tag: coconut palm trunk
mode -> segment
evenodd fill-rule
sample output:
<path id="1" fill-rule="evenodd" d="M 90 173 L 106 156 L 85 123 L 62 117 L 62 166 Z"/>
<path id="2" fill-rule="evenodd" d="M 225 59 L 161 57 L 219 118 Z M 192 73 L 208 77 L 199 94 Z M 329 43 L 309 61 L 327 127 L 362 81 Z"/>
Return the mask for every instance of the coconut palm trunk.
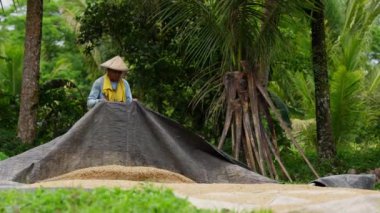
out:
<path id="1" fill-rule="evenodd" d="M 324 9 L 324 3 L 320 0 L 315 0 L 316 9 L 312 10 L 311 30 L 312 28 L 312 61 L 314 74 L 315 88 L 316 117 L 317 131 L 317 148 L 320 159 L 325 160 L 332 160 L 336 155 L 336 147 L 333 139 L 330 106 L 329 84 L 327 64 L 327 57 L 325 39 Z"/>
<path id="2" fill-rule="evenodd" d="M 36 130 L 38 99 L 39 77 L 40 55 L 41 50 L 42 28 L 43 6 L 43 0 L 28 0 L 27 5 L 26 24 L 24 61 L 22 85 L 20 108 L 18 124 L 18 136 L 22 141 L 24 143 L 31 143 L 35 138 Z"/>

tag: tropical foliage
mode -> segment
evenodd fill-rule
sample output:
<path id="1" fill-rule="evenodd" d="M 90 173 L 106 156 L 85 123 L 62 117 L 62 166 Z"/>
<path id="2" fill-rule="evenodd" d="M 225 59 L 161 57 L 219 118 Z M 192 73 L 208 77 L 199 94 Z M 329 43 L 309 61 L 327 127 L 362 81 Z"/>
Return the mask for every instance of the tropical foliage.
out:
<path id="1" fill-rule="evenodd" d="M 77 120 L 83 115 L 86 110 L 84 107 L 85 97 L 89 91 L 87 78 L 88 74 L 92 70 L 87 70 L 84 58 L 80 52 L 80 48 L 76 45 L 74 32 L 71 28 L 60 15 L 60 10 L 56 2 L 47 2 L 43 8 L 48 12 L 44 14 L 43 26 L 49 26 L 43 28 L 42 55 L 40 79 L 40 101 L 38 115 L 38 138 L 36 143 L 40 143 L 45 142 L 63 133 Z M 0 116 L 0 120 L 2 124 L 0 128 L 14 133 L 16 129 L 19 104 L 19 98 L 21 86 L 21 78 L 23 59 L 23 47 L 25 16 L 25 7 L 21 5 L 17 9 L 13 8 L 9 8 L 7 12 L 2 18 L 1 24 L 2 28 L 2 32 L 0 38 L 0 51 L 1 56 L 0 63 L 0 92 L 1 96 L 0 101 L 0 107 L 2 112 Z M 15 141 L 20 142 L 11 137 L 6 137 L 6 133 L 3 138 L 6 138 L 4 143 Z M 71 82 L 66 84 L 61 82 Z"/>
<path id="2" fill-rule="evenodd" d="M 334 134 L 337 141 L 355 139 L 354 135 L 358 135 L 357 131 L 363 125 L 361 117 L 368 113 L 373 113 L 371 108 L 366 107 L 365 95 L 365 91 L 374 91 L 379 89 L 376 82 L 377 80 L 373 73 L 379 73 L 379 66 L 372 67 L 369 55 L 372 38 L 371 30 L 377 27 L 373 24 L 380 13 L 380 3 L 376 1 L 369 1 L 361 0 L 359 1 L 334 1 L 330 7 L 328 22 L 330 35 L 329 40 L 331 43 L 330 50 L 332 74 L 332 111 Z M 363 84 L 367 79 L 368 84 Z M 336 10 L 344 10 L 340 13 Z M 369 85 L 372 89 L 365 87 Z"/>
<path id="3" fill-rule="evenodd" d="M 330 84 L 332 117 L 335 142 L 343 146 L 351 141 L 369 140 L 360 133 L 373 128 L 369 123 L 374 125 L 379 118 L 377 110 L 372 107 L 377 105 L 374 98 L 379 92 L 378 82 L 379 68 L 376 51 L 378 45 L 376 32 L 379 27 L 379 3 L 375 1 L 358 1 L 340 0 L 338 1 L 326 1 L 327 36 L 330 75 L 331 85 Z M 274 67 L 270 89 L 284 99 L 294 117 L 305 121 L 314 117 L 315 106 L 313 90 L 309 89 L 314 87 L 308 61 L 308 53 L 304 51 L 310 44 L 310 40 L 304 36 L 308 31 L 302 18 L 299 22 L 301 28 L 297 27 L 287 28 L 285 36 L 289 41 L 291 50 L 296 53 L 291 58 L 278 54 L 277 63 Z M 306 130 L 305 135 L 310 135 L 309 142 L 315 141 L 315 135 Z M 311 123 L 310 128 L 316 128 Z M 288 82 L 293 82 L 290 86 Z"/>
<path id="4" fill-rule="evenodd" d="M 38 137 L 34 145 L 45 143 L 67 131 L 86 111 L 85 101 L 93 81 L 103 73 L 98 68 L 99 63 L 117 54 L 124 56 L 131 69 L 127 76 L 132 88 L 133 96 L 148 107 L 177 121 L 204 137 L 211 143 L 216 144 L 223 129 L 224 115 L 222 75 L 229 71 L 242 70 L 240 60 L 247 59 L 259 64 L 261 76 L 272 97 L 290 119 L 298 140 L 314 164 L 319 164 L 315 154 L 316 150 L 314 83 L 311 61 L 311 51 L 309 1 L 289 1 L 272 9 L 271 18 L 267 20 L 265 6 L 272 1 L 224 1 L 202 0 L 180 1 L 158 0 L 131 0 L 93 1 L 73 0 L 67 1 L 53 0 L 44 2 L 44 12 L 39 104 L 38 109 Z M 378 152 L 380 121 L 380 2 L 369 0 L 326 0 L 325 10 L 332 119 L 335 142 L 338 146 L 338 161 L 341 167 L 333 171 L 327 166 L 315 166 L 323 173 L 341 173 L 353 166 L 363 172 L 379 165 L 369 160 L 366 155 L 375 156 Z M 18 1 L 17 9 L 9 6 L 0 16 L 0 151 L 0 159 L 20 153 L 31 147 L 22 145 L 16 137 L 16 129 L 19 105 L 23 56 L 25 23 L 25 1 Z M 275 121 L 275 129 L 280 151 L 291 175 L 300 178 L 310 172 L 291 165 L 301 165 L 299 156 Z M 354 163 L 344 162 L 353 160 L 356 151 L 361 159 Z M 231 143 L 224 150 L 230 152 Z M 263 122 L 265 128 L 269 123 Z"/>

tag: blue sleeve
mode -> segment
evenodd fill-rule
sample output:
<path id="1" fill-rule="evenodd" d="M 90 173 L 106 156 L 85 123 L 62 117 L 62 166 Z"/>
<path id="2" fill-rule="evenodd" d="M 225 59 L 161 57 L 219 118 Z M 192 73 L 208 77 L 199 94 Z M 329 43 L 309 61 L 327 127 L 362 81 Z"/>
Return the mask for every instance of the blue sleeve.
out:
<path id="1" fill-rule="evenodd" d="M 126 103 L 131 103 L 133 99 L 132 96 L 131 90 L 129 84 L 126 80 L 124 80 L 125 88 L 126 92 L 125 90 L 126 96 Z"/>
<path id="2" fill-rule="evenodd" d="M 100 78 L 96 80 L 93 85 L 87 100 L 87 106 L 89 109 L 95 106 L 96 104 L 96 103 L 100 102 L 100 98 L 102 83 L 100 79 Z"/>

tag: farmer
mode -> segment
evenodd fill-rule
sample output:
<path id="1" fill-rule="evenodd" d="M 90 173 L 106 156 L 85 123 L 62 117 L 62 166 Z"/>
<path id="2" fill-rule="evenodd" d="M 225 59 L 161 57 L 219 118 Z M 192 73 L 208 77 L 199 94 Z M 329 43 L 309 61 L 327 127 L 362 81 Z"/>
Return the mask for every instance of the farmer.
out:
<path id="1" fill-rule="evenodd" d="M 127 67 L 120 56 L 117 56 L 101 64 L 101 67 L 106 70 L 106 74 L 96 80 L 93 85 L 87 100 L 87 105 L 89 109 L 95 106 L 97 103 L 106 101 L 113 102 L 117 102 L 132 103 L 132 96 L 129 84 L 126 80 L 122 78 L 124 74 L 128 71 Z"/>

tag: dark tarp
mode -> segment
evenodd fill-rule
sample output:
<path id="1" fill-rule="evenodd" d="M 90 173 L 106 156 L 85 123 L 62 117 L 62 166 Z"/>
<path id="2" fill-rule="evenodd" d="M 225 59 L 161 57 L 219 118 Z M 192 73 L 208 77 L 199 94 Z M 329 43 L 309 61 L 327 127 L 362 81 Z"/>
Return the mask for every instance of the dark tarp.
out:
<path id="1" fill-rule="evenodd" d="M 199 183 L 263 183 L 275 181 L 248 170 L 225 154 L 217 150 L 200 137 L 161 115 L 145 108 L 136 101 L 128 105 L 117 103 L 101 103 L 88 112 L 65 134 L 47 143 L 23 153 L 0 162 L 0 180 L 14 181 L 25 183 L 32 183 L 73 171 L 79 169 L 90 167 L 108 165 L 137 166 L 149 166 L 169 170 L 186 176 Z"/>
<path id="2" fill-rule="evenodd" d="M 328 187 L 337 187 L 352 188 L 369 189 L 373 189 L 376 181 L 376 175 L 370 174 L 344 174 L 340 175 L 334 175 L 320 178 L 311 182 L 313 184 L 317 186 Z"/>

